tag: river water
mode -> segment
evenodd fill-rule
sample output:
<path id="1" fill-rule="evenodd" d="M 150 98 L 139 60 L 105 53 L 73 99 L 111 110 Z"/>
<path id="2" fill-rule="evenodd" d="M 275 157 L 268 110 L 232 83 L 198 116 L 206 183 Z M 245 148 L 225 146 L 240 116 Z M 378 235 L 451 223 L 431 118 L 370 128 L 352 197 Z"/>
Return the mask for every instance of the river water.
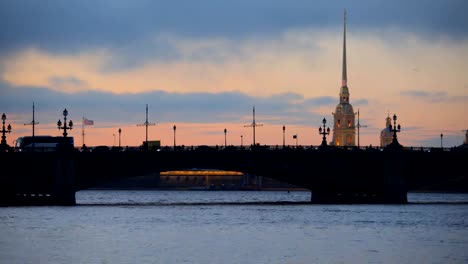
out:
<path id="1" fill-rule="evenodd" d="M 89 190 L 77 192 L 77 206 L 7 207 L 0 208 L 0 263 L 213 263 L 423 263 L 468 263 L 468 194 L 410 193 L 408 197 L 410 203 L 405 205 L 319 205 L 307 204 L 311 193 L 299 191 L 193 191 L 107 191 Z"/>

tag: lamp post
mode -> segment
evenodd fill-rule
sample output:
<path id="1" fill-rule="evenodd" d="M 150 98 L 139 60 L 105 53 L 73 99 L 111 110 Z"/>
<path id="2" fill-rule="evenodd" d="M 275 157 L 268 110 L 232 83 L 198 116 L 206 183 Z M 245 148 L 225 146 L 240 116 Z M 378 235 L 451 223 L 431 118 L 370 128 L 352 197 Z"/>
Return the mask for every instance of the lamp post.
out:
<path id="1" fill-rule="evenodd" d="M 283 126 L 282 128 L 283 132 L 283 148 L 285 148 L 285 131 L 286 129 L 284 125 Z"/>
<path id="2" fill-rule="evenodd" d="M 68 112 L 65 108 L 63 111 L 64 120 L 63 125 L 62 127 L 62 123 L 60 119 L 58 120 L 57 125 L 59 130 L 62 129 L 64 131 L 63 134 L 64 137 L 67 137 L 68 133 L 67 134 L 67 130 L 72 130 L 73 126 L 73 123 L 71 119 L 69 122 L 67 127 L 67 120 Z"/>
<path id="3" fill-rule="evenodd" d="M 325 136 L 330 134 L 330 127 L 326 128 L 326 120 L 324 117 L 322 121 L 323 125 L 323 130 L 322 127 L 319 127 L 319 134 L 322 135 L 323 135 L 322 140 L 321 146 L 327 146 L 326 138 L 327 137 Z"/>
<path id="4" fill-rule="evenodd" d="M 443 149 L 443 135 L 441 132 L 440 136 L 441 140 L 441 149 Z"/>
<path id="5" fill-rule="evenodd" d="M 174 151 L 176 148 L 176 125 L 173 126 L 174 140 Z"/>
<path id="6" fill-rule="evenodd" d="M 119 149 L 121 146 L 121 132 L 122 132 L 121 128 L 118 129 L 119 137 Z"/>
<path id="7" fill-rule="evenodd" d="M 243 146 L 243 135 L 239 136 L 241 137 L 241 149 Z"/>
<path id="8" fill-rule="evenodd" d="M 400 132 L 401 128 L 400 124 L 396 125 L 396 122 L 397 118 L 396 114 L 394 114 L 393 119 L 394 123 L 393 128 L 391 124 L 389 125 L 389 129 L 392 133 L 393 131 L 393 139 L 391 145 L 394 145 L 399 146 L 399 144 L 397 138 L 397 132 Z"/>
<path id="9" fill-rule="evenodd" d="M 2 128 L 1 132 L 2 132 L 1 142 L 1 146 L 5 147 L 6 146 L 7 146 L 6 138 L 5 134 L 7 133 L 11 133 L 11 129 L 12 130 L 10 123 L 5 130 L 5 122 L 7 118 L 5 113 L 3 113 L 1 119 L 2 117 Z"/>
<path id="10" fill-rule="evenodd" d="M 227 133 L 227 129 L 225 127 L 224 131 L 225 141 L 225 147 L 227 147 L 227 138 L 226 137 Z"/>

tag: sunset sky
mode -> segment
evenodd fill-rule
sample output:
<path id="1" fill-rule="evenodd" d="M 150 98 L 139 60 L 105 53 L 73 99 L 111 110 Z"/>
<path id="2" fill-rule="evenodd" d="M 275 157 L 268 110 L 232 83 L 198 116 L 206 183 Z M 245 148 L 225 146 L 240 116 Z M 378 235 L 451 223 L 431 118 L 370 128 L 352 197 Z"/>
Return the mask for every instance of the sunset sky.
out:
<path id="1" fill-rule="evenodd" d="M 149 122 L 157 125 L 149 127 L 148 140 L 160 140 L 163 146 L 173 144 L 173 125 L 177 126 L 177 145 L 224 145 L 224 131 L 226 127 L 228 144 L 240 145 L 242 134 L 245 145 L 252 143 L 252 129 L 243 126 L 252 123 L 252 106 L 256 107 L 256 122 L 264 125 L 256 129 L 256 143 L 271 145 L 282 145 L 282 126 L 286 125 L 286 144 L 295 145 L 293 135 L 297 133 L 299 145 L 318 145 L 322 141 L 317 129 L 324 117 L 331 127 L 341 82 L 343 23 L 343 10 L 347 9 L 347 54 L 350 101 L 355 111 L 360 110 L 361 145 L 379 145 L 380 131 L 384 128 L 386 116 L 396 114 L 402 127 L 399 140 L 403 146 L 440 146 L 440 133 L 444 134 L 444 147 L 462 145 L 468 124 L 468 1 L 445 0 L 384 1 L 376 0 L 352 1 L 290 1 L 256 0 L 217 1 L 89 0 L 73 1 L 51 0 L 1 0 L 0 8 L 0 112 L 5 113 L 14 131 L 6 137 L 11 146 L 16 138 L 32 134 L 32 127 L 24 124 L 32 122 L 32 103 L 36 105 L 36 135 L 62 135 L 55 125 L 60 117 L 63 121 L 62 111 L 66 108 L 75 125 L 71 133 L 77 147 L 82 145 L 81 122 L 83 116 L 94 121 L 94 125 L 85 127 L 85 142 L 87 146 L 108 145 L 118 144 L 118 128 L 122 129 L 122 146 L 138 146 L 145 140 L 145 128 L 137 125 L 145 122 L 145 105 L 149 107 Z"/>

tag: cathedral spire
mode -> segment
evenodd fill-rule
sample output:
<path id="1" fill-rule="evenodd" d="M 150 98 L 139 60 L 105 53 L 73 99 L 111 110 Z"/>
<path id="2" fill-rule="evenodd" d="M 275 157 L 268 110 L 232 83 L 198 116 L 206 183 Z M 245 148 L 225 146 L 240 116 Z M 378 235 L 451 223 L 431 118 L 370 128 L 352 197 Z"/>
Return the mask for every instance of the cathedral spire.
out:
<path id="1" fill-rule="evenodd" d="M 344 11 L 344 26 L 343 45 L 343 53 L 342 78 L 342 87 L 347 87 L 347 72 L 346 53 L 346 8 Z"/>
<path id="2" fill-rule="evenodd" d="M 355 146 L 355 132 L 356 128 L 355 123 L 355 115 L 358 113 L 355 113 L 352 106 L 349 102 L 350 93 L 347 84 L 347 78 L 346 35 L 346 20 L 347 12 L 345 8 L 344 12 L 343 25 L 343 44 L 342 79 L 342 84 L 340 89 L 339 98 L 339 103 L 336 107 L 336 111 L 337 112 L 333 113 L 334 117 L 334 121 L 333 136 L 332 145 L 339 146 Z M 358 146 L 359 144 L 359 129 L 358 131 Z M 358 130 L 360 125 L 358 120 Z"/>

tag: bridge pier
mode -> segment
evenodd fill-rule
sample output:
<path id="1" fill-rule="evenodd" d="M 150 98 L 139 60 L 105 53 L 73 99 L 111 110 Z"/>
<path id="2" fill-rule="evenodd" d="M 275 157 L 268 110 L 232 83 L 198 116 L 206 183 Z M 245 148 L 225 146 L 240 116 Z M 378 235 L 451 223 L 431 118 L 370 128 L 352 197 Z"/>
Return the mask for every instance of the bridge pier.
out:
<path id="1" fill-rule="evenodd" d="M 326 176 L 309 183 L 309 188 L 312 192 L 311 197 L 311 203 L 326 204 L 336 203 L 351 204 L 404 204 L 408 203 L 407 196 L 408 189 L 406 179 L 408 172 L 409 157 L 400 145 L 391 145 L 382 152 L 377 152 L 361 153 L 356 151 L 354 155 L 338 156 L 340 152 L 336 151 L 336 156 L 331 157 L 332 162 L 328 163 L 322 162 L 328 166 L 319 167 L 318 175 L 325 174 L 319 170 L 324 168 L 329 169 L 336 163 L 345 168 L 351 168 L 363 160 L 368 160 L 367 164 L 361 163 L 360 169 L 356 169 L 342 170 L 334 167 Z"/>
<path id="2" fill-rule="evenodd" d="M 336 200 L 336 194 L 331 192 L 321 191 L 311 191 L 311 203 L 315 204 L 319 204 L 334 203 Z"/>
<path id="3" fill-rule="evenodd" d="M 407 161 L 405 159 L 404 154 L 401 148 L 389 148 L 385 150 L 387 155 L 385 156 L 383 173 L 384 175 L 384 182 L 383 197 L 382 202 L 392 204 L 403 204 L 408 203 L 407 194 L 407 189 L 406 185 L 405 176 L 407 173 L 407 169 L 405 165 Z"/>
<path id="4" fill-rule="evenodd" d="M 62 205 L 69 206 L 76 205 L 75 189 L 74 160 L 72 156 L 72 153 L 67 150 L 64 150 L 63 153 L 59 153 L 59 154 L 54 161 L 53 168 L 53 180 L 54 182 L 51 195 L 53 205 Z"/>

